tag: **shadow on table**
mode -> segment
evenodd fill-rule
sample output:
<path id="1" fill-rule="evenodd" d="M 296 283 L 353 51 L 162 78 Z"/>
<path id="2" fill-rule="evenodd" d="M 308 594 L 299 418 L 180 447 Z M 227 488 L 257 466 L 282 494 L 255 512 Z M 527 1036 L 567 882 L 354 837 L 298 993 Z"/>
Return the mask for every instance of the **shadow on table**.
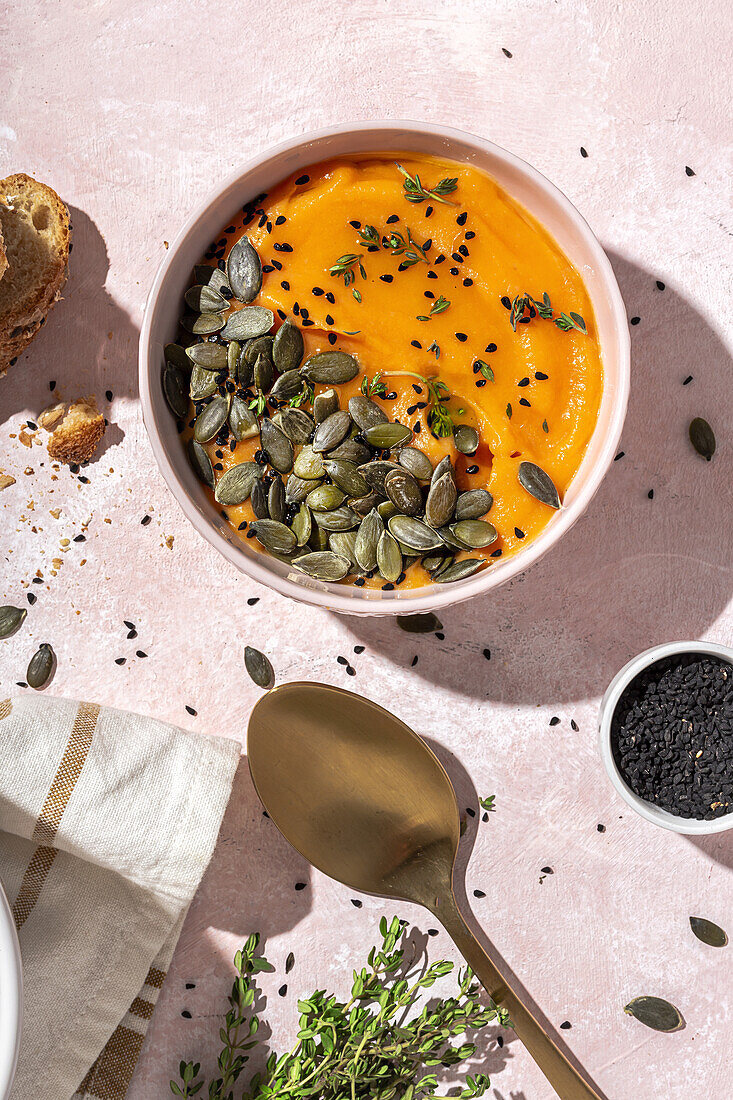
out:
<path id="1" fill-rule="evenodd" d="M 582 520 L 531 570 L 490 594 L 440 612 L 446 640 L 404 634 L 393 622 L 379 618 L 346 618 L 355 640 L 368 645 L 406 669 L 418 655 L 414 675 L 474 698 L 526 704 L 557 703 L 600 696 L 615 673 L 631 656 L 656 643 L 705 635 L 727 605 L 731 593 L 730 534 L 731 453 L 723 432 L 722 410 L 729 407 L 731 359 L 718 335 L 689 301 L 669 287 L 659 291 L 653 275 L 614 253 L 609 254 L 631 317 L 641 318 L 632 328 L 632 383 L 628 414 L 620 447 L 625 455 L 613 464 Z M 719 452 L 708 464 L 693 451 L 687 436 L 689 421 L 699 414 L 719 427 Z M 485 647 L 492 652 L 488 662 L 481 654 Z"/>
<path id="2" fill-rule="evenodd" d="M 114 397 L 132 398 L 137 394 L 137 351 L 138 329 L 129 316 L 110 296 L 105 286 L 110 264 L 105 241 L 93 220 L 82 210 L 70 206 L 72 228 L 72 251 L 69 262 L 69 276 L 61 299 L 52 310 L 37 337 L 0 382 L 0 418 L 4 421 L 17 414 L 27 415 L 31 420 L 56 399 L 71 400 L 90 394 L 96 394 L 100 410 L 110 422 L 93 462 L 98 461 L 109 448 L 121 442 L 124 436 L 120 428 L 110 419 L 110 402 L 105 395 L 110 390 Z M 53 391 L 48 384 L 57 382 Z"/>

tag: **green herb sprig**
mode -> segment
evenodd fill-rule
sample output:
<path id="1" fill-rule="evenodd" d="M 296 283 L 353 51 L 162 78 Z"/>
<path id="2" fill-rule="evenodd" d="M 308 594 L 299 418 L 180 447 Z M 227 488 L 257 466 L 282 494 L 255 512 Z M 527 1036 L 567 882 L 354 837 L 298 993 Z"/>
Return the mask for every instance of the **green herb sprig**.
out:
<path id="1" fill-rule="evenodd" d="M 450 307 L 451 302 L 441 295 L 432 304 L 428 315 L 418 315 L 417 319 L 421 321 L 426 321 L 433 316 L 445 312 Z"/>
<path id="2" fill-rule="evenodd" d="M 386 233 L 381 236 L 375 226 L 367 224 L 359 233 L 359 243 L 369 251 L 374 252 L 382 248 L 394 255 L 403 257 L 401 266 L 410 267 L 420 262 L 429 263 L 423 247 L 418 244 L 412 236 L 410 228 L 406 226 L 407 238 L 401 233 L 396 231 Z"/>
<path id="3" fill-rule="evenodd" d="M 511 304 L 510 317 L 510 322 L 515 332 L 519 323 L 526 324 L 536 317 L 553 320 L 557 327 L 564 331 L 574 329 L 587 335 L 587 326 L 582 316 L 575 312 L 563 313 L 555 316 L 549 295 L 544 291 L 541 302 L 526 293 L 515 296 Z"/>
<path id="4" fill-rule="evenodd" d="M 362 279 L 366 280 L 366 271 L 362 262 L 363 254 L 343 254 L 329 269 L 329 275 L 336 278 L 343 277 L 345 287 L 349 287 L 355 282 L 357 269 L 361 275 Z M 361 295 L 357 288 L 353 287 L 352 294 L 357 301 L 361 303 Z"/>
<path id="5" fill-rule="evenodd" d="M 506 1011 L 489 1001 L 482 1004 L 480 989 L 469 969 L 458 973 L 458 987 L 455 996 L 431 999 L 418 1010 L 423 993 L 454 969 L 453 962 L 438 961 L 415 975 L 404 953 L 408 926 L 396 917 L 379 921 L 381 944 L 370 949 L 366 966 L 354 972 L 350 998 L 344 1004 L 321 989 L 299 1002 L 300 1026 L 294 1049 L 278 1058 L 273 1052 L 262 1071 L 253 1076 L 241 1100 L 303 1100 L 316 1097 L 320 1100 L 413 1100 L 425 1097 L 441 1097 L 434 1066 L 455 1067 L 475 1054 L 475 1043 L 456 1040 L 470 1031 L 480 1031 L 492 1022 L 511 1027 Z M 271 969 L 264 959 L 255 957 L 245 949 L 235 962 L 238 973 L 226 1018 L 227 1026 L 220 1031 L 223 1047 L 219 1060 L 220 1076 L 209 1084 L 208 1100 L 233 1100 L 233 1086 L 240 1075 L 260 1024 L 253 1012 L 246 1022 L 244 1008 L 251 1008 L 255 997 L 254 968 Z M 181 1085 L 171 1081 L 171 1090 L 177 1097 L 193 1097 L 203 1086 L 198 1063 L 180 1062 Z M 467 1075 L 460 1096 L 466 1100 L 484 1095 L 491 1084 L 487 1074 Z M 239 1040 L 238 1028 L 248 1032 L 244 1041 Z"/>
<path id="6" fill-rule="evenodd" d="M 452 436 L 455 426 L 450 411 L 445 404 L 451 397 L 451 393 L 447 385 L 440 378 L 426 376 L 415 372 L 405 371 L 388 371 L 375 374 L 371 380 L 366 376 L 362 379 L 361 390 L 367 396 L 385 396 L 387 391 L 382 379 L 386 376 L 399 376 L 415 378 L 426 387 L 428 399 L 426 417 L 427 426 L 438 439 Z"/>
<path id="7" fill-rule="evenodd" d="M 455 205 L 443 196 L 455 192 L 457 188 L 457 178 L 444 178 L 433 188 L 427 188 L 422 184 L 419 175 L 411 176 L 400 163 L 394 162 L 397 168 L 404 178 L 403 184 L 404 196 L 409 203 L 418 204 L 430 199 L 445 205 Z"/>

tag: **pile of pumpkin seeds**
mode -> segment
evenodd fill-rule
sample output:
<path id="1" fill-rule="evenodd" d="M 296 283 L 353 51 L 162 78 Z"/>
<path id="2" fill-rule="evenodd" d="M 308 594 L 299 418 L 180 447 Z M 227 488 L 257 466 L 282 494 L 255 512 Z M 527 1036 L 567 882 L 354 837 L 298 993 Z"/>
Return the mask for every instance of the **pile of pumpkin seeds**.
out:
<path id="1" fill-rule="evenodd" d="M 301 331 L 289 318 L 272 334 L 275 319 L 272 310 L 253 303 L 262 286 L 262 266 L 257 252 L 246 236 L 242 236 L 219 267 L 196 266 L 193 285 L 184 293 L 187 309 L 180 322 L 188 338 L 165 346 L 162 380 L 164 395 L 183 432 L 187 422 L 194 432 L 187 449 L 192 467 L 224 509 L 250 500 L 255 517 L 246 530 L 272 555 L 317 580 L 335 582 L 348 578 L 358 585 L 377 575 L 389 590 L 404 580 L 406 567 L 419 560 L 436 584 L 463 580 L 487 564 L 487 558 L 461 555 L 490 547 L 498 539 L 496 528 L 484 518 L 492 507 L 492 496 L 485 488 L 459 492 L 451 458 L 446 456 L 435 467 L 414 441 L 411 429 L 389 419 L 382 407 L 365 394 L 353 395 L 342 409 L 337 387 L 354 379 L 360 371 L 356 358 L 338 349 L 319 353 L 304 361 L 304 343 Z M 235 451 L 237 442 L 260 436 L 254 461 L 239 462 L 218 476 L 205 445 L 212 442 Z M 526 490 L 553 508 L 561 505 L 549 476 L 531 463 L 521 463 L 519 480 Z M 467 425 L 456 425 L 454 443 L 461 453 L 474 453 L 480 444 L 477 431 Z M 232 298 L 243 305 L 229 313 Z M 195 417 L 189 421 L 191 401 Z"/>

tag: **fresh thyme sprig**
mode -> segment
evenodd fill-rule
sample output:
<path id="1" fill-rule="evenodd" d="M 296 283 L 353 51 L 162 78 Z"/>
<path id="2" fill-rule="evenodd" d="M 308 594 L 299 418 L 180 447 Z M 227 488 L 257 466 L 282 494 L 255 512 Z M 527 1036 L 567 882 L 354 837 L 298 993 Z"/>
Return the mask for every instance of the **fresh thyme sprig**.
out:
<path id="1" fill-rule="evenodd" d="M 433 188 L 427 188 L 422 184 L 419 175 L 411 176 L 400 163 L 395 162 L 397 168 L 403 176 L 404 197 L 411 203 L 418 204 L 428 199 L 447 205 L 456 205 L 447 200 L 444 196 L 454 192 L 457 188 L 457 178 L 446 178 L 442 180 Z"/>
<path id="2" fill-rule="evenodd" d="M 492 1022 L 511 1027 L 506 1012 L 491 1001 L 482 1004 L 480 989 L 469 969 L 458 973 L 458 987 L 455 996 L 431 999 L 418 1010 L 423 993 L 453 970 L 453 962 L 439 961 L 414 974 L 414 961 L 404 957 L 408 931 L 406 923 L 395 918 L 380 920 L 381 945 L 370 950 L 366 966 L 354 972 L 350 999 L 345 1003 L 321 990 L 298 1002 L 301 1023 L 294 1049 L 279 1057 L 271 1053 L 263 1070 L 253 1076 L 241 1100 L 348 1100 L 383 1100 L 436 1097 L 444 1100 L 433 1066 L 455 1067 L 475 1055 L 475 1043 L 455 1041 L 470 1031 L 480 1031 Z M 245 1026 L 244 1007 L 254 1002 L 253 964 L 270 969 L 264 959 L 247 956 L 247 965 L 243 965 L 245 950 L 239 964 L 226 1028 L 221 1031 L 224 1048 L 220 1057 L 220 1077 L 209 1085 L 208 1100 L 230 1100 L 251 1046 L 260 1022 L 252 1013 L 245 1042 L 228 1039 L 233 1028 Z M 182 1087 L 171 1081 L 172 1092 L 179 1097 L 191 1097 L 202 1088 L 198 1063 L 182 1062 L 179 1068 Z M 466 1100 L 484 1095 L 491 1084 L 488 1075 L 467 1075 L 460 1096 Z"/>
<path id="3" fill-rule="evenodd" d="M 514 331 L 519 323 L 527 325 L 536 315 L 543 319 L 551 319 L 563 331 L 574 329 L 587 335 L 587 326 L 582 316 L 574 312 L 560 314 L 555 317 L 549 296 L 545 290 L 541 302 L 535 299 L 527 293 L 516 295 L 511 304 L 510 317 L 510 322 Z"/>
<path id="4" fill-rule="evenodd" d="M 496 808 L 495 805 L 495 795 L 491 795 L 479 799 L 479 804 L 482 810 L 489 812 L 494 812 Z"/>
<path id="5" fill-rule="evenodd" d="M 432 304 L 428 315 L 418 315 L 417 320 L 426 321 L 432 316 L 445 312 L 450 307 L 451 302 L 441 295 Z"/>
<path id="6" fill-rule="evenodd" d="M 356 277 L 355 269 L 357 269 L 361 275 L 362 279 L 366 280 L 366 271 L 362 262 L 363 257 L 362 254 L 343 254 L 329 270 L 329 274 L 333 277 L 343 277 L 345 287 L 349 287 L 355 281 Z M 351 293 L 358 302 L 362 301 L 361 293 L 354 286 Z"/>
<path id="7" fill-rule="evenodd" d="M 361 390 L 367 396 L 386 396 L 386 386 L 382 380 L 384 376 L 401 376 L 414 378 L 426 386 L 428 400 L 426 420 L 429 429 L 438 439 L 452 436 L 455 426 L 450 411 L 444 404 L 451 399 L 451 394 L 447 385 L 441 379 L 407 371 L 387 371 L 376 373 L 371 380 L 366 376 L 362 379 Z"/>
<path id="8" fill-rule="evenodd" d="M 429 263 L 423 246 L 419 245 L 412 236 L 411 231 L 407 226 L 407 240 L 402 233 L 395 231 L 387 233 L 381 236 L 376 228 L 372 225 L 367 224 L 359 233 L 359 243 L 369 251 L 373 252 L 383 248 L 393 255 L 404 257 L 400 266 L 405 268 L 413 266 L 419 262 Z"/>

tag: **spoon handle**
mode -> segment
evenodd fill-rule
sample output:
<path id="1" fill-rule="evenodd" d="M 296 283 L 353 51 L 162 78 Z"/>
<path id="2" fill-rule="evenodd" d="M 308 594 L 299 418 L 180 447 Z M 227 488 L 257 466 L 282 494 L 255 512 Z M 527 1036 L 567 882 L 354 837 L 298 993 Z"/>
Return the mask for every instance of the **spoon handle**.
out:
<path id="1" fill-rule="evenodd" d="M 516 1033 L 561 1100 L 605 1100 L 604 1096 L 594 1085 L 587 1082 L 565 1056 L 488 956 L 466 923 L 451 893 L 434 911 L 435 916 L 439 919 L 478 979 L 495 1002 L 502 1004 L 508 1011 Z"/>

